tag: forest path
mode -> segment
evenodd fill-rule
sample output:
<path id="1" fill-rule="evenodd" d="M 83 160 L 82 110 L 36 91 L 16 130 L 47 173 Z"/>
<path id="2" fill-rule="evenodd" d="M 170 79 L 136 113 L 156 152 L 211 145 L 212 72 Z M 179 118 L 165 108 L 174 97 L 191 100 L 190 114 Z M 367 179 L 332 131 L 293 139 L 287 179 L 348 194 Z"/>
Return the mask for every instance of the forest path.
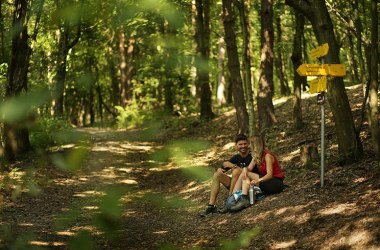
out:
<path id="1" fill-rule="evenodd" d="M 2 196 L 0 204 L 0 216 L 3 229 L 0 239 L 0 250 L 2 245 L 24 248 L 28 248 L 27 244 L 48 249 L 68 249 L 70 245 L 80 250 L 86 242 L 92 242 L 95 249 L 157 249 L 163 245 L 171 245 L 179 241 L 182 245 L 186 244 L 187 235 L 194 236 L 194 229 L 186 226 L 192 223 L 191 217 L 185 215 L 186 210 L 179 211 L 180 202 L 175 201 L 177 192 L 184 188 L 185 178 L 179 174 L 177 170 L 165 165 L 160 167 L 153 163 L 149 155 L 163 147 L 162 143 L 155 141 L 141 141 L 141 133 L 137 131 L 120 131 L 96 128 L 84 128 L 76 130 L 92 142 L 81 146 L 86 148 L 85 159 L 82 168 L 74 173 L 63 171 L 46 162 L 40 166 L 41 162 L 22 164 L 14 174 L 15 183 L 19 180 L 23 180 L 21 187 L 30 189 L 29 184 L 35 187 L 36 195 L 24 194 L 18 195 L 16 200 L 10 200 L 11 194 Z M 29 166 L 39 164 L 33 175 L 33 181 L 26 173 Z M 66 161 L 75 162 L 75 156 L 70 160 L 70 153 L 65 152 Z M 121 206 L 116 206 L 115 200 L 121 202 Z M 171 202 L 170 191 L 174 194 Z"/>

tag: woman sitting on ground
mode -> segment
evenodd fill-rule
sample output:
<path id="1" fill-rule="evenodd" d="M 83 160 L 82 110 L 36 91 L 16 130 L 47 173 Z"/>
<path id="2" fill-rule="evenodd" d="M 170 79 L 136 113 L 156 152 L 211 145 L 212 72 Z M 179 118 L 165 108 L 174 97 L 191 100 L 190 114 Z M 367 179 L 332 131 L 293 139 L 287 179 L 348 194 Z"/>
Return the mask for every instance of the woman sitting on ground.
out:
<path id="1" fill-rule="evenodd" d="M 231 211 L 238 211 L 248 207 L 250 204 L 248 196 L 248 190 L 251 185 L 259 186 L 264 194 L 273 194 L 278 193 L 282 191 L 284 186 L 283 183 L 284 176 L 281 169 L 278 161 L 275 155 L 267 149 L 265 149 L 265 145 L 264 140 L 262 136 L 254 135 L 249 139 L 253 156 L 252 160 L 248 167 L 243 168 L 242 172 L 234 188 L 234 192 L 242 189 L 242 194 L 236 205 L 231 207 Z"/>

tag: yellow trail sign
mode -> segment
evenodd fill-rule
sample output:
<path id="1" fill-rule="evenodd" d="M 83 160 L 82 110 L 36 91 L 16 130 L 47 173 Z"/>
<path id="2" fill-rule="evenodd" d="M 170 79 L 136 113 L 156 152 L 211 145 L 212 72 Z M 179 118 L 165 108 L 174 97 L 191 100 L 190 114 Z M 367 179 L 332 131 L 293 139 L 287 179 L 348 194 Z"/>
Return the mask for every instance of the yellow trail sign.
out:
<path id="1" fill-rule="evenodd" d="M 327 88 L 327 81 L 326 76 L 322 76 L 310 81 L 310 93 L 312 94 L 322 92 L 326 90 Z"/>
<path id="2" fill-rule="evenodd" d="M 314 59 L 321 57 L 322 57 L 328 54 L 329 48 L 329 47 L 328 43 L 326 43 L 316 48 L 311 50 L 310 52 L 310 56 Z"/>
<path id="3" fill-rule="evenodd" d="M 297 72 L 300 76 L 328 76 L 326 75 L 338 77 L 347 75 L 346 74 L 346 70 L 345 65 L 341 64 L 303 64 L 298 67 Z"/>

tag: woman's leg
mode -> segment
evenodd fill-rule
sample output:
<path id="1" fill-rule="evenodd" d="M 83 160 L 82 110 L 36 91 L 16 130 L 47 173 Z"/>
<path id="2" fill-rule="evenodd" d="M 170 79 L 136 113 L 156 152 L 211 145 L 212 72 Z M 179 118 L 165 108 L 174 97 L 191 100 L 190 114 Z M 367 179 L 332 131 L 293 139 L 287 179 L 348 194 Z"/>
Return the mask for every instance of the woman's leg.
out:
<path id="1" fill-rule="evenodd" d="M 284 186 L 283 185 L 283 179 L 273 178 L 265 182 L 260 183 L 259 186 L 262 191 L 266 194 L 274 194 L 279 193 L 282 191 L 283 191 Z"/>

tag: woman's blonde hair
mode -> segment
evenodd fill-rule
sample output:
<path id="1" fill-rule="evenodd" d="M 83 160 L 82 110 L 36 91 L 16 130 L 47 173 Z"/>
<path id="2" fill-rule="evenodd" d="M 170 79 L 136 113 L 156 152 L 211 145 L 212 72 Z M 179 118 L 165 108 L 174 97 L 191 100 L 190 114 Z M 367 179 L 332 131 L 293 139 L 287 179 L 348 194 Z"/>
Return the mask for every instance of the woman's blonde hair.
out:
<path id="1" fill-rule="evenodd" d="M 249 138 L 249 140 L 250 144 L 253 155 L 254 162 L 259 166 L 261 166 L 262 162 L 262 157 L 265 147 L 265 143 L 263 137 L 260 135 L 254 135 Z"/>

